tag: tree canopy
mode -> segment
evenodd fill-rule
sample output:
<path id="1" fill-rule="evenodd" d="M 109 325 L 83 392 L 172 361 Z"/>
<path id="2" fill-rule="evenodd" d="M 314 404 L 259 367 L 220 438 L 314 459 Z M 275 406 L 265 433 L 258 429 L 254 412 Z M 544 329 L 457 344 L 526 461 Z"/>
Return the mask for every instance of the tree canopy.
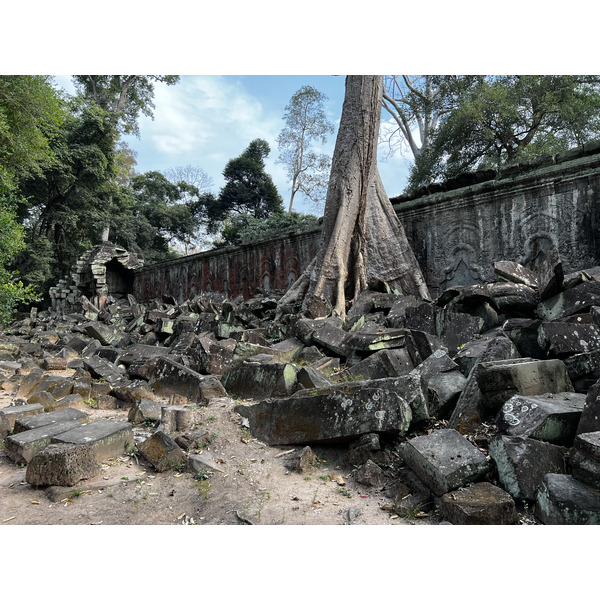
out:
<path id="1" fill-rule="evenodd" d="M 256 218 L 265 218 L 274 213 L 283 211 L 282 199 L 271 177 L 265 170 L 265 159 L 270 152 L 269 144 L 264 140 L 259 138 L 252 141 L 240 156 L 229 161 L 223 172 L 226 183 L 219 193 L 218 197 L 207 201 L 207 213 L 209 224 L 209 231 L 214 232 L 225 219 L 235 214 L 248 214 Z"/>
<path id="2" fill-rule="evenodd" d="M 313 150 L 314 143 L 326 144 L 328 134 L 333 133 L 333 127 L 326 117 L 324 107 L 327 96 L 310 86 L 304 86 L 295 93 L 286 107 L 284 118 L 286 125 L 277 138 L 279 150 L 279 162 L 284 165 L 288 181 L 291 182 L 291 193 L 288 211 L 292 211 L 295 194 L 300 193 L 317 204 L 325 199 L 328 177 L 331 164 L 331 157 Z"/>
<path id="3" fill-rule="evenodd" d="M 398 131 L 411 148 L 415 160 L 409 181 L 411 188 L 456 176 L 462 172 L 482 168 L 495 168 L 543 154 L 554 153 L 581 144 L 600 135 L 600 78 L 592 76 L 528 75 L 505 76 L 406 76 L 389 78 L 383 105 L 398 123 Z M 415 138 L 418 130 L 420 134 L 420 146 Z"/>

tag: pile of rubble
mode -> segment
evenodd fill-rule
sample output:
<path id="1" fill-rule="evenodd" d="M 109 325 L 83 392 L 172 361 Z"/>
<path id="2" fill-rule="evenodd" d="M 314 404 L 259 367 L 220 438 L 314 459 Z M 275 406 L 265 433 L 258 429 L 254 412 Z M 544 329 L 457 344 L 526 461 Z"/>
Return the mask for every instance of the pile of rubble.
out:
<path id="1" fill-rule="evenodd" d="M 36 485 L 72 485 L 75 480 L 94 476 L 98 461 L 123 452 L 138 452 L 160 472 L 183 464 L 196 473 L 210 465 L 211 457 L 190 452 L 208 432 L 197 425 L 194 408 L 229 395 L 252 435 L 269 445 L 346 444 L 348 465 L 354 465 L 357 480 L 366 485 L 396 486 L 395 510 L 436 505 L 445 521 L 460 524 L 518 524 L 517 508 L 531 503 L 538 521 L 547 524 L 599 524 L 600 520 L 600 266 L 565 276 L 557 251 L 537 256 L 533 271 L 508 261 L 495 263 L 496 282 L 448 289 L 433 302 L 371 289 L 360 294 L 343 323 L 339 318 L 307 319 L 290 310 L 275 320 L 278 294 L 259 295 L 247 301 L 207 293 L 181 304 L 167 296 L 142 306 L 132 297 L 107 302 L 102 310 L 83 299 L 83 312 L 64 315 L 34 313 L 5 330 L 0 348 L 0 373 L 4 389 L 15 393 L 14 405 L 0 411 L 0 433 L 5 439 L 5 451 L 12 460 L 27 465 L 27 481 Z M 127 420 L 86 423 L 86 410 L 126 409 Z M 69 376 L 52 374 L 66 368 L 74 370 Z M 154 425 L 140 434 L 139 423 Z"/>

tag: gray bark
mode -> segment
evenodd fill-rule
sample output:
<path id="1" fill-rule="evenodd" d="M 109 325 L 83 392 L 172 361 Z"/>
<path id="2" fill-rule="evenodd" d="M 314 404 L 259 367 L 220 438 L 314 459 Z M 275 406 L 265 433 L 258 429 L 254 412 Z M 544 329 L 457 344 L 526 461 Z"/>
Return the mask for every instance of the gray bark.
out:
<path id="1" fill-rule="evenodd" d="M 381 111 L 383 78 L 379 76 L 348 76 L 342 115 L 331 168 L 320 247 L 315 260 L 282 300 L 282 304 L 303 299 L 302 312 L 314 317 L 323 316 L 333 313 L 345 319 L 347 301 L 355 299 L 370 283 L 382 282 L 404 295 L 412 294 L 427 299 L 429 295 L 422 273 L 382 183 L 377 166 L 377 148 Z"/>

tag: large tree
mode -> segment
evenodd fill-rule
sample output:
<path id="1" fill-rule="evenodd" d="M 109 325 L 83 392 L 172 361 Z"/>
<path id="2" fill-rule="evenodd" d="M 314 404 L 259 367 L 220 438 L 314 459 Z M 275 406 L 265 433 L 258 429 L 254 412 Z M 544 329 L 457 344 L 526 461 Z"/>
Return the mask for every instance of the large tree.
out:
<path id="1" fill-rule="evenodd" d="M 316 152 L 313 148 L 315 143 L 325 144 L 329 133 L 333 133 L 333 127 L 326 117 L 324 107 L 327 96 L 310 86 L 304 86 L 295 93 L 286 107 L 284 118 L 286 125 L 277 138 L 279 150 L 279 162 L 284 165 L 288 180 L 291 184 L 291 193 L 288 211 L 292 212 L 294 198 L 299 192 L 318 205 L 325 197 L 331 160 L 326 154 Z"/>
<path id="2" fill-rule="evenodd" d="M 240 156 L 230 160 L 222 173 L 226 182 L 216 199 L 207 197 L 206 202 L 210 233 L 215 232 L 228 217 L 238 214 L 248 214 L 256 218 L 265 218 L 275 212 L 283 212 L 282 199 L 271 177 L 265 170 L 265 159 L 270 152 L 269 144 L 264 140 L 259 138 L 252 141 Z"/>
<path id="3" fill-rule="evenodd" d="M 465 171 L 481 168 L 495 168 L 537 156 L 562 151 L 600 135 L 600 78 L 592 76 L 530 75 L 471 77 L 459 79 L 462 85 L 452 87 L 453 108 L 442 115 L 428 146 L 416 159 L 410 178 L 411 187 L 453 177 Z"/>
<path id="4" fill-rule="evenodd" d="M 384 287 L 405 295 L 412 294 L 424 298 L 430 297 L 423 276 L 402 227 L 386 193 L 377 168 L 377 147 L 381 115 L 383 78 L 379 76 L 347 76 L 345 96 L 329 181 L 320 245 L 316 258 L 281 300 L 281 306 L 302 300 L 302 312 L 315 318 L 332 314 L 345 318 L 348 302 L 353 300 L 369 286 Z"/>

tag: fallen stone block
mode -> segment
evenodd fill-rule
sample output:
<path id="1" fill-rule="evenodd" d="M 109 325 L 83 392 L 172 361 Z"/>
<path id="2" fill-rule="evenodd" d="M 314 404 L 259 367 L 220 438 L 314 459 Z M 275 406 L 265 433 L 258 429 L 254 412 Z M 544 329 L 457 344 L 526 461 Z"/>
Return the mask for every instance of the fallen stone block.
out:
<path id="1" fill-rule="evenodd" d="M 572 381 L 574 389 L 578 392 L 583 393 L 587 393 L 590 389 L 600 378 L 600 350 L 572 355 L 563 359 L 569 376 Z"/>
<path id="2" fill-rule="evenodd" d="M 600 380 L 598 380 L 589 390 L 586 395 L 581 415 L 578 426 L 577 425 L 576 435 L 600 430 Z"/>
<path id="3" fill-rule="evenodd" d="M 74 428 L 83 427 L 83 424 L 75 420 L 59 421 L 44 426 L 14 434 L 6 438 L 6 453 L 9 458 L 17 463 L 27 463 L 41 450 L 47 446 L 52 442 L 55 435 L 59 435 Z"/>
<path id="4" fill-rule="evenodd" d="M 328 376 L 335 374 L 340 368 L 340 359 L 337 357 L 328 357 L 326 356 L 322 358 L 317 360 L 310 365 L 311 367 Z"/>
<path id="5" fill-rule="evenodd" d="M 408 374 L 413 368 L 413 364 L 409 354 L 406 348 L 395 348 L 397 349 L 381 350 L 377 351 L 355 365 L 338 375 L 338 381 L 349 380 L 349 381 L 361 379 L 377 379 L 389 377 L 396 377 Z"/>
<path id="6" fill-rule="evenodd" d="M 82 423 L 87 421 L 90 416 L 86 413 L 73 408 L 67 408 L 58 411 L 46 412 L 17 418 L 14 424 L 13 434 L 19 433 L 59 422 L 72 421 L 77 421 Z"/>
<path id="7" fill-rule="evenodd" d="M 497 261 L 493 263 L 494 272 L 499 279 L 510 282 L 522 284 L 534 289 L 538 288 L 538 279 L 536 274 L 531 270 L 515 262 L 503 260 L 505 261 Z"/>
<path id="8" fill-rule="evenodd" d="M 207 405 L 211 399 L 219 397 L 226 397 L 227 393 L 222 384 L 213 376 L 204 376 L 166 357 L 160 357 L 157 362 L 154 375 L 150 382 L 151 386 L 157 394 L 163 396 L 176 395 L 183 396 L 188 399 L 188 403 Z"/>
<path id="9" fill-rule="evenodd" d="M 368 459 L 355 473 L 355 480 L 359 483 L 367 486 L 380 488 L 384 485 L 386 478 L 385 474 L 382 468 L 370 459 Z"/>
<path id="10" fill-rule="evenodd" d="M 59 443 L 85 444 L 92 447 L 96 453 L 98 462 L 112 459 L 125 454 L 133 449 L 133 434 L 131 424 L 127 422 L 107 420 L 98 420 L 90 423 L 79 425 L 78 427 L 53 436 L 52 442 Z"/>
<path id="11" fill-rule="evenodd" d="M 349 444 L 349 449 L 345 460 L 347 464 L 353 466 L 364 465 L 369 459 L 376 463 L 390 463 L 390 458 L 387 452 L 382 450 L 380 443 L 379 435 L 375 433 L 370 433 L 362 436 Z"/>
<path id="12" fill-rule="evenodd" d="M 143 399 L 152 400 L 156 401 L 156 396 L 146 381 L 140 380 L 134 380 L 132 381 L 124 380 L 113 386 L 109 393 L 124 403 L 133 404 Z"/>
<path id="13" fill-rule="evenodd" d="M 541 324 L 538 331 L 538 339 L 540 347 L 546 350 L 549 355 L 559 358 L 563 358 L 571 355 L 600 350 L 600 329 L 593 324 L 581 324 L 561 322 L 550 322 Z"/>
<path id="14" fill-rule="evenodd" d="M 419 302 L 415 296 L 410 295 L 408 296 L 404 296 L 397 298 L 390 308 L 385 321 L 385 325 L 392 328 L 404 328 L 406 325 L 406 312 L 407 308 L 416 306 Z"/>
<path id="15" fill-rule="evenodd" d="M 486 473 L 489 469 L 489 465 L 484 454 L 454 429 L 436 430 L 431 434 L 410 439 L 400 446 L 399 453 L 406 464 L 431 490 L 436 495 L 441 496 L 450 491 L 475 481 Z"/>
<path id="16" fill-rule="evenodd" d="M 437 336 L 421 331 L 410 329 L 406 338 L 406 348 L 408 351 L 413 365 L 417 366 L 438 350 L 446 350 L 441 341 Z"/>
<path id="17" fill-rule="evenodd" d="M 489 283 L 487 287 L 493 304 L 496 308 L 498 313 L 511 316 L 524 317 L 528 317 L 533 316 L 540 300 L 539 295 L 537 291 L 524 284 L 508 282 Z"/>
<path id="18" fill-rule="evenodd" d="M 175 442 L 175 441 L 162 431 L 157 431 L 138 446 L 140 452 L 152 465 L 156 471 L 161 472 L 172 470 L 183 470 L 187 462 L 187 457 L 185 453 Z"/>
<path id="19" fill-rule="evenodd" d="M 290 396 L 297 388 L 297 368 L 290 364 L 282 363 L 261 364 L 247 361 L 225 372 L 220 381 L 228 394 L 245 398 L 260 398 Z"/>
<path id="20" fill-rule="evenodd" d="M 25 404 L 27 405 L 11 406 L 0 409 L 0 417 L 6 420 L 8 427 L 8 431 L 12 431 L 18 418 L 35 415 L 42 413 L 44 409 L 44 405 L 40 404 Z"/>
<path id="21" fill-rule="evenodd" d="M 500 336 L 486 340 L 485 344 L 473 350 L 473 357 L 477 356 L 475 364 L 468 375 L 466 384 L 449 419 L 449 426 L 458 429 L 462 433 L 468 433 L 475 429 L 481 421 L 485 419 L 486 410 L 483 404 L 483 393 L 480 388 L 478 376 L 481 365 L 495 361 L 510 360 L 519 355 L 515 346 L 508 338 Z M 460 364 L 458 355 L 454 362 Z"/>
<path id="22" fill-rule="evenodd" d="M 374 352 L 381 350 L 395 348 L 404 348 L 405 344 L 406 330 L 402 329 L 389 329 L 380 327 L 377 332 L 366 332 L 360 331 L 351 334 L 347 340 L 347 345 L 353 350 L 357 350 L 363 352 Z"/>
<path id="23" fill-rule="evenodd" d="M 63 444 L 51 444 L 39 452 L 32 458 L 27 467 L 25 479 L 32 486 L 59 486 L 70 487 L 85 479 L 90 479 L 98 475 L 100 470 L 95 453 L 91 447 L 83 445 Z"/>
<path id="24" fill-rule="evenodd" d="M 313 367 L 307 366 L 308 367 L 303 367 L 298 371 L 297 378 L 299 384 L 304 388 L 310 389 L 311 388 L 328 388 L 334 385 L 333 381 Z"/>
<path id="25" fill-rule="evenodd" d="M 557 248 L 554 246 L 545 251 L 540 251 L 533 259 L 531 263 L 531 268 L 536 274 L 538 282 L 538 287 L 541 301 L 560 293 L 564 288 L 564 273 L 561 259 Z"/>
<path id="26" fill-rule="evenodd" d="M 42 362 L 42 366 L 44 370 L 51 371 L 61 371 L 66 370 L 67 366 L 67 362 L 64 358 L 58 357 L 46 357 Z"/>
<path id="27" fill-rule="evenodd" d="M 462 347 L 483 331 L 484 323 L 482 318 L 462 313 L 444 312 L 441 324 L 441 339 L 442 343 L 448 350 L 450 356 L 454 356 Z"/>
<path id="28" fill-rule="evenodd" d="M 600 431 L 577 434 L 569 459 L 571 467 L 571 475 L 580 482 L 598 489 L 600 489 Z"/>
<path id="29" fill-rule="evenodd" d="M 495 416 L 505 402 L 516 394 L 531 396 L 547 393 L 557 393 L 574 391 L 564 363 L 556 359 L 542 361 L 526 359 L 511 359 L 497 361 L 481 362 L 476 373 L 477 383 L 482 395 L 479 410 L 483 420 Z"/>
<path id="30" fill-rule="evenodd" d="M 496 466 L 501 487 L 509 493 L 515 499 L 534 501 L 539 487 L 546 473 L 566 473 L 567 466 L 566 462 L 568 449 L 560 446 L 525 437 L 498 435 L 489 444 L 489 454 Z"/>
<path id="31" fill-rule="evenodd" d="M 148 421 L 154 421 L 159 422 L 162 415 L 162 409 L 166 404 L 143 398 L 136 402 L 130 409 L 128 413 L 128 421 L 129 421 L 135 424 L 139 424 Z"/>
<path id="32" fill-rule="evenodd" d="M 584 312 L 589 312 L 590 307 L 600 305 L 600 282 L 594 281 L 588 281 L 574 287 L 566 290 L 544 301 L 539 304 L 536 311 L 539 317 L 546 321 L 553 321 Z"/>
<path id="33" fill-rule="evenodd" d="M 84 368 L 90 372 L 92 376 L 99 379 L 103 379 L 112 384 L 119 382 L 125 378 L 125 371 L 117 367 L 111 362 L 96 355 L 83 359 Z"/>
<path id="34" fill-rule="evenodd" d="M 545 475 L 536 499 L 535 515 L 541 522 L 547 525 L 600 525 L 600 490 L 586 485 L 567 474 L 550 474 Z"/>
<path id="35" fill-rule="evenodd" d="M 44 409 L 45 412 L 52 412 L 61 411 L 68 408 L 77 409 L 84 409 L 86 405 L 81 395 L 77 393 L 78 394 L 70 394 L 45 406 Z"/>
<path id="36" fill-rule="evenodd" d="M 467 378 L 457 370 L 439 373 L 422 379 L 426 394 L 429 416 L 437 418 L 448 418 L 455 408 L 459 398 L 466 386 L 467 382 Z"/>
<path id="37" fill-rule="evenodd" d="M 124 336 L 117 329 L 98 322 L 91 322 L 83 326 L 83 329 L 86 334 L 92 338 L 99 341 L 104 346 L 116 346 Z"/>
<path id="38" fill-rule="evenodd" d="M 442 313 L 442 309 L 431 303 L 427 302 L 423 302 L 415 306 L 410 306 L 405 309 L 405 320 L 407 329 L 420 331 L 437 337 L 441 333 L 438 325 L 438 321 Z"/>
<path id="39" fill-rule="evenodd" d="M 160 430 L 168 434 L 179 431 L 185 431 L 190 430 L 196 425 L 197 417 L 197 413 L 190 408 L 182 406 L 165 406 L 161 408 L 161 421 Z"/>
<path id="40" fill-rule="evenodd" d="M 444 494 L 441 498 L 439 504 L 440 511 L 443 517 L 455 525 L 512 525 L 519 524 L 515 503 L 510 494 L 488 482 L 480 482 L 469 487 Z"/>
<path id="41" fill-rule="evenodd" d="M 219 467 L 213 456 L 208 452 L 203 452 L 200 454 L 193 454 L 187 458 L 187 471 L 196 474 L 203 474 L 207 476 L 213 472 L 217 472 L 224 473 L 223 469 Z"/>
<path id="42" fill-rule="evenodd" d="M 144 363 L 150 360 L 158 357 L 167 355 L 171 349 L 163 346 L 153 346 L 141 344 L 135 344 L 128 347 L 117 359 L 117 365 L 122 364 L 128 367 L 135 363 Z"/>
<path id="43" fill-rule="evenodd" d="M 185 451 L 201 449 L 205 448 L 211 444 L 212 436 L 209 431 L 202 429 L 193 429 L 195 430 L 181 432 L 172 439 Z"/>
<path id="44" fill-rule="evenodd" d="M 371 388 L 367 385 L 338 386 L 330 390 L 308 390 L 299 392 L 292 397 L 258 402 L 251 405 L 239 405 L 234 408 L 235 412 L 248 419 L 251 432 L 257 438 L 270 445 L 303 444 L 341 440 L 350 440 L 370 432 L 404 434 L 411 423 L 412 412 L 407 401 L 396 392 L 384 389 Z"/>
<path id="45" fill-rule="evenodd" d="M 540 327 L 543 322 L 537 319 L 511 318 L 506 320 L 502 326 L 503 331 L 515 345 L 520 355 L 526 357 L 542 360 L 548 358 L 545 347 L 540 346 L 540 341 L 538 336 Z"/>
<path id="46" fill-rule="evenodd" d="M 585 395 L 573 393 L 559 393 L 534 396 L 515 395 L 503 405 L 497 417 L 496 422 L 499 432 L 512 436 L 527 437 L 563 446 L 572 446 L 585 401 Z"/>
<path id="47" fill-rule="evenodd" d="M 317 457 L 309 446 L 305 446 L 304 448 L 295 450 L 291 455 L 285 457 L 284 462 L 285 467 L 289 470 L 303 474 L 308 474 L 314 470 Z"/>
<path id="48" fill-rule="evenodd" d="M 341 357 L 346 357 L 350 355 L 352 351 L 349 345 L 349 341 L 353 335 L 346 332 L 328 320 L 324 320 L 322 326 L 315 330 L 312 336 L 312 342 Z"/>

